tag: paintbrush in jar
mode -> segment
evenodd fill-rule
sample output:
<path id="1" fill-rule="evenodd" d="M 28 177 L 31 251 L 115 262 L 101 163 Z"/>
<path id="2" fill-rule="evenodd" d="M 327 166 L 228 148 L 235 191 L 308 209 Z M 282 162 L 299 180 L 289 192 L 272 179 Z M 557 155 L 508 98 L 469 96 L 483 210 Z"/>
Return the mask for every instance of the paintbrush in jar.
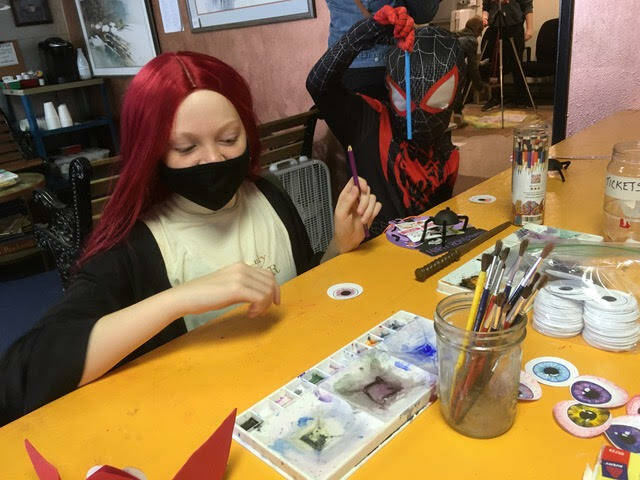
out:
<path id="1" fill-rule="evenodd" d="M 512 294 L 509 299 L 509 303 L 513 306 L 516 302 L 522 291 L 528 284 L 533 276 L 537 271 L 542 263 L 548 256 L 553 250 L 555 245 L 552 243 L 548 243 L 543 249 L 540 255 L 531 266 L 527 271 Z"/>
<path id="2" fill-rule="evenodd" d="M 474 331 L 478 331 L 482 322 L 484 316 L 485 310 L 490 294 L 492 285 L 496 275 L 499 262 L 499 257 L 502 246 L 502 241 L 498 240 L 495 245 L 493 254 L 493 258 L 487 274 L 487 280 L 483 290 L 477 312 L 475 318 L 473 328 Z"/>
<path id="3" fill-rule="evenodd" d="M 518 257 L 512 268 L 508 277 L 504 291 L 507 299 L 509 298 L 512 286 L 515 276 L 519 270 L 520 265 L 529 243 L 528 239 L 524 239 L 520 244 Z"/>

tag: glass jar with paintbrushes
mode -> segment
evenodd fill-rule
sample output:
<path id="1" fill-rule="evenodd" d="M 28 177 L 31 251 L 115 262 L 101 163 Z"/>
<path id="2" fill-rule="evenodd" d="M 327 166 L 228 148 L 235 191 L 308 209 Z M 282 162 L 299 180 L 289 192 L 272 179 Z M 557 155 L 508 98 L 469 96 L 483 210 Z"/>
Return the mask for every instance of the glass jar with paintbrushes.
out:
<path id="1" fill-rule="evenodd" d="M 464 435 L 477 438 L 490 438 L 498 436 L 507 431 L 514 423 L 521 365 L 521 344 L 526 334 L 526 318 L 521 314 L 510 328 L 474 331 L 465 329 L 472 303 L 473 293 L 459 293 L 448 297 L 438 304 L 435 316 L 439 370 L 438 391 L 441 414 L 450 426 Z"/>
<path id="2" fill-rule="evenodd" d="M 435 326 L 439 364 L 438 388 L 441 412 L 448 424 L 458 431 L 471 437 L 488 438 L 500 435 L 510 428 L 515 418 L 521 363 L 521 343 L 525 337 L 527 319 L 525 313 L 531 305 L 535 296 L 546 281 L 546 276 L 538 274 L 538 270 L 553 248 L 552 244 L 546 245 L 540 256 L 520 273 L 521 262 L 516 262 L 508 272 L 505 264 L 509 251 L 498 241 L 493 252 L 483 254 L 474 293 L 463 293 L 450 296 L 438 303 L 435 314 Z M 521 278 L 517 283 L 512 280 L 516 277 Z"/>

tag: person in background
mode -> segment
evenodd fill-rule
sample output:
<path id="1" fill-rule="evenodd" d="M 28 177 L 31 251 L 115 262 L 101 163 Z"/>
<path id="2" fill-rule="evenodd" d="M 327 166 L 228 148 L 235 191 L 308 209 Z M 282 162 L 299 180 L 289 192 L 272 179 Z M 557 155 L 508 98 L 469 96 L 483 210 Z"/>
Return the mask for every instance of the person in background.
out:
<path id="1" fill-rule="evenodd" d="M 470 84 L 480 93 L 490 94 L 490 86 L 482 80 L 479 69 L 478 54 L 478 37 L 482 36 L 483 25 L 483 21 L 480 16 L 476 16 L 469 19 L 466 23 L 464 29 L 453 34 L 457 37 L 466 60 L 466 76 L 461 83 L 461 90 L 462 94 L 457 97 L 453 109 L 453 118 L 455 123 L 460 126 L 462 123 L 462 115 L 464 96 Z"/>
<path id="2" fill-rule="evenodd" d="M 328 44 L 330 48 L 341 39 L 354 24 L 376 12 L 385 5 L 390 5 L 394 7 L 405 6 L 409 14 L 418 25 L 430 22 L 436 15 L 441 0 L 326 0 L 330 14 L 330 20 Z M 372 48 L 362 51 L 343 74 L 342 82 L 345 87 L 351 91 L 364 94 L 377 99 L 383 99 L 388 94 L 384 83 L 385 69 L 385 53 L 388 49 L 389 45 L 374 45 Z"/>
<path id="3" fill-rule="evenodd" d="M 150 61 L 133 79 L 125 96 L 121 117 L 121 172 L 100 221 L 91 234 L 74 279 L 62 298 L 31 331 L 15 342 L 0 360 L 0 426 L 101 376 L 113 368 L 147 352 L 208 321 L 237 304 L 248 304 L 247 317 L 255 317 L 281 301 L 279 285 L 325 260 L 356 248 L 364 238 L 364 226 L 369 226 L 381 208 L 364 179 L 360 179 L 360 190 L 350 181 L 340 194 L 335 211 L 334 236 L 322 259 L 314 255 L 303 224 L 293 203 L 280 187 L 259 175 L 260 144 L 250 91 L 245 81 L 232 67 L 212 57 L 195 52 L 164 53 Z"/>
<path id="4" fill-rule="evenodd" d="M 311 96 L 331 130 L 343 147 L 352 146 L 358 171 L 366 178 L 373 192 L 382 203 L 382 209 L 370 229 L 372 236 L 382 233 L 390 220 L 419 214 L 451 197 L 458 171 L 459 153 L 452 143 L 448 129 L 453 102 L 458 92 L 459 79 L 464 76 L 465 62 L 457 38 L 449 31 L 430 25 L 414 29 L 414 23 L 404 7 L 393 8 L 387 5 L 373 15 L 358 22 L 318 60 L 308 75 L 306 85 Z M 350 91 L 342 83 L 343 74 L 360 52 L 378 44 L 393 45 L 396 38 L 399 47 L 391 47 L 385 57 L 386 67 L 385 83 L 388 93 L 380 100 Z M 407 123 L 407 89 L 405 71 L 405 51 L 409 52 L 410 76 L 411 140 Z"/>
<path id="5" fill-rule="evenodd" d="M 534 26 L 533 11 L 533 0 L 483 0 L 483 25 L 489 27 L 482 42 L 489 42 L 485 54 L 485 58 L 498 58 L 496 41 L 498 33 L 498 24 L 500 14 L 504 20 L 502 47 L 503 51 L 503 74 L 512 73 L 515 90 L 513 96 L 505 97 L 505 103 L 511 106 L 528 106 L 529 102 L 526 90 L 525 81 L 520 71 L 517 63 L 522 61 L 525 42 L 532 38 Z M 482 108 L 482 110 L 488 110 L 500 105 L 499 90 Z M 515 55 L 509 39 L 513 39 L 517 57 Z M 494 60 L 494 69 L 500 68 Z"/>

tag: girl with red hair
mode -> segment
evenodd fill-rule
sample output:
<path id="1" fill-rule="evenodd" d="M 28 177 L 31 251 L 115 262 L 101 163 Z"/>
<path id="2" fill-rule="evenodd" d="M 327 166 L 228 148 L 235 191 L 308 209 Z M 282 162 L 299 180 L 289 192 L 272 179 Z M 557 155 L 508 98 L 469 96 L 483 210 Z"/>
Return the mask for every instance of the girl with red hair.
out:
<path id="1" fill-rule="evenodd" d="M 250 91 L 244 79 L 231 67 L 212 57 L 196 52 L 165 53 L 152 60 L 135 76 L 125 96 L 121 118 L 121 172 L 102 217 L 88 241 L 77 274 L 63 297 L 30 332 L 14 343 L 0 361 L 0 426 L 102 375 L 115 367 L 151 350 L 208 321 L 234 305 L 248 303 L 248 317 L 256 316 L 280 301 L 279 285 L 321 261 L 356 248 L 364 238 L 363 225 L 369 226 L 381 208 L 363 178 L 359 189 L 350 182 L 340 193 L 335 212 L 334 236 L 322 259 L 314 258 L 306 231 L 292 202 L 281 188 L 258 175 L 260 147 Z"/>

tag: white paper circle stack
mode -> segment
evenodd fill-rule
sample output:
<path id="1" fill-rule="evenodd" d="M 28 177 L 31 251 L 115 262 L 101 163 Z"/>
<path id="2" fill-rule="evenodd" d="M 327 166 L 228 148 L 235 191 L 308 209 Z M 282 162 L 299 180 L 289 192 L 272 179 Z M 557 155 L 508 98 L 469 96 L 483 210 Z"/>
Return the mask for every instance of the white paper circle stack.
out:
<path id="1" fill-rule="evenodd" d="M 533 328 L 545 335 L 560 338 L 568 338 L 579 334 L 583 328 L 583 302 L 586 298 L 585 289 L 582 283 L 568 280 L 556 280 L 545 285 L 539 292 L 534 301 Z"/>
<path id="2" fill-rule="evenodd" d="M 583 337 L 586 342 L 598 348 L 614 351 L 624 351 L 634 348 L 640 339 L 640 312 L 637 301 L 633 295 L 618 291 L 600 288 L 585 300 L 584 307 L 584 324 Z"/>

